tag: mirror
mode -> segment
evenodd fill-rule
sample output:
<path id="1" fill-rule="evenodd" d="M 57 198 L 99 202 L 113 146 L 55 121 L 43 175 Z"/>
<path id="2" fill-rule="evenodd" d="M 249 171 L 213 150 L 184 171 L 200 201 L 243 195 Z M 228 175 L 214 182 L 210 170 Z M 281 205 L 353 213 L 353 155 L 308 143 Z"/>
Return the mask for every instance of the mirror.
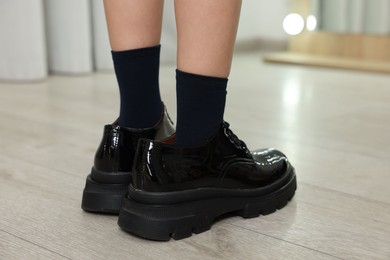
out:
<path id="1" fill-rule="evenodd" d="M 375 72 L 390 73 L 390 0 L 289 0 L 291 4 L 291 12 L 299 14 L 306 23 L 306 28 L 300 33 L 289 37 L 288 52 L 272 53 L 266 56 L 264 60 L 268 62 L 293 64 L 311 66 L 315 66 Z M 315 17 L 313 27 L 312 25 L 313 19 L 308 19 Z"/>
<path id="2" fill-rule="evenodd" d="M 317 30 L 341 33 L 370 34 L 381 35 L 390 35 L 390 0 L 311 0 L 311 5 L 312 13 L 317 19 Z"/>

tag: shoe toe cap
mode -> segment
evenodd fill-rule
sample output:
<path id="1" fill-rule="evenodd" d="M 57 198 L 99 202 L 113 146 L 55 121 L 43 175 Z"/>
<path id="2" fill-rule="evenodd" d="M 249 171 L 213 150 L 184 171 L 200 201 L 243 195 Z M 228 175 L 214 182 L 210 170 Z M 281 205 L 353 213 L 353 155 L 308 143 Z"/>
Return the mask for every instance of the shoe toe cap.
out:
<path id="1" fill-rule="evenodd" d="M 273 148 L 268 148 L 266 149 L 261 149 L 253 151 L 252 154 L 253 158 L 258 166 L 261 170 L 264 173 L 268 175 L 277 175 L 285 172 L 287 168 L 288 164 L 288 160 L 285 154 L 278 150 Z"/>

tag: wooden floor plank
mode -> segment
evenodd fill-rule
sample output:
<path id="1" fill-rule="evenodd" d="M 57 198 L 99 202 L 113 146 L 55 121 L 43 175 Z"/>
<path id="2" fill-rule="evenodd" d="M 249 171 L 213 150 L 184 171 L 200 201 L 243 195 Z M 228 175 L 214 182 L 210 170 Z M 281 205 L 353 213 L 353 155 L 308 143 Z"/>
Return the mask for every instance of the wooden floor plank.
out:
<path id="1" fill-rule="evenodd" d="M 59 254 L 55 252 L 50 251 L 40 246 L 34 244 L 21 238 L 15 236 L 7 232 L 0 230 L 0 259 L 14 260 L 23 259 L 70 259 L 66 257 Z"/>
<path id="2" fill-rule="evenodd" d="M 335 256 L 345 259 L 365 259 L 369 256 L 376 257 L 383 255 L 390 255 L 389 249 L 384 241 L 390 241 L 390 208 L 389 204 L 372 201 L 348 194 L 326 190 L 320 187 L 300 183 L 298 192 L 294 200 L 284 209 L 272 215 L 248 220 L 244 220 L 238 217 L 227 219 L 214 225 L 210 233 L 218 232 L 212 236 L 217 240 L 225 239 L 226 234 L 220 233 L 220 229 L 229 230 L 228 234 L 233 238 L 235 233 L 238 238 L 246 237 L 249 233 L 256 237 L 260 236 L 274 239 L 266 243 L 287 244 L 296 249 L 290 249 L 298 255 L 315 253 L 321 256 Z M 75 257 L 72 250 L 79 255 L 83 252 L 88 255 L 93 254 L 92 248 L 98 243 L 102 250 L 107 250 L 105 236 L 109 236 L 110 241 L 121 244 L 123 238 L 137 241 L 146 246 L 148 242 L 125 234 L 119 230 L 116 224 L 116 217 L 110 216 L 101 216 L 82 212 L 80 208 L 80 194 L 85 180 L 27 163 L 0 155 L 0 161 L 2 165 L 17 165 L 16 169 L 6 175 L 2 169 L 0 173 L 1 187 L 0 198 L 2 198 L 0 211 L 4 212 L 0 221 L 0 228 L 48 249 L 71 258 Z M 191 244 L 191 240 L 201 241 L 207 233 L 183 241 Z M 257 238 L 247 239 L 246 244 L 251 244 L 254 248 L 257 243 Z M 231 245 L 242 246 L 240 240 L 226 241 Z M 258 251 L 252 251 L 253 256 L 259 255 L 264 248 L 260 247 Z M 116 247 L 116 252 L 123 254 L 130 252 Z M 207 255 L 217 252 L 216 248 L 211 248 Z M 89 240 L 95 241 L 86 249 Z M 75 238 L 80 244 L 73 244 Z M 131 242 L 137 248 L 137 242 Z M 99 255 L 105 253 L 99 251 Z"/>
<path id="3" fill-rule="evenodd" d="M 388 259 L 390 256 L 390 248 L 386 241 L 390 241 L 390 205 L 363 200 L 353 196 L 322 189 L 322 188 L 301 183 L 300 182 L 299 189 L 293 202 L 285 209 L 272 215 L 266 216 L 260 218 L 245 220 L 238 218 L 229 220 L 231 224 L 242 227 L 264 234 L 282 239 L 289 242 L 332 254 L 344 259 Z"/>
<path id="4" fill-rule="evenodd" d="M 96 74 L 80 77 L 51 77 L 48 81 L 32 84 L 0 84 L 0 248 L 0 258 L 24 258 L 28 255 L 38 258 L 105 259 L 128 259 L 135 256 L 147 259 L 172 259 L 185 257 L 189 259 L 340 259 L 389 259 L 390 223 L 390 192 L 388 188 L 390 171 L 390 91 L 388 77 L 378 74 L 363 73 L 260 64 L 257 56 L 249 54 L 237 56 L 231 76 L 225 117 L 231 124 L 234 131 L 252 148 L 273 146 L 285 151 L 296 168 L 298 176 L 298 189 L 296 197 L 286 208 L 268 216 L 247 220 L 236 217 L 224 219 L 214 225 L 211 231 L 184 240 L 165 243 L 151 242 L 134 237 L 119 230 L 114 216 L 87 214 L 80 209 L 81 195 L 86 175 L 90 169 L 94 153 L 100 139 L 103 125 L 116 119 L 118 108 L 118 96 L 114 74 Z M 161 92 L 174 120 L 176 116 L 174 66 L 162 66 L 161 71 Z"/>
<path id="5" fill-rule="evenodd" d="M 205 259 L 235 259 L 243 257 L 247 259 L 287 259 L 313 259 L 338 259 L 330 254 L 284 241 L 283 239 L 249 231 L 229 223 L 225 220 L 216 223 L 211 231 L 180 241 L 173 241 L 166 243 L 152 242 L 134 237 L 120 230 L 116 223 L 118 217 L 106 215 L 99 215 L 86 213 L 81 210 L 79 200 L 80 195 L 78 186 L 73 183 L 81 183 L 76 179 L 72 180 L 71 176 L 59 177 L 56 183 L 47 183 L 48 179 L 54 179 L 46 176 L 40 167 L 36 167 L 29 172 L 30 178 L 24 172 L 31 164 L 19 162 L 20 173 L 14 172 L 13 178 L 6 178 L 1 174 L 0 209 L 3 213 L 0 219 L 0 229 L 29 241 L 33 244 L 65 257 L 73 259 L 108 259 L 128 259 L 136 256 L 142 259 L 153 258 L 158 255 L 160 259 L 175 259 L 185 256 L 189 259 L 198 259 L 200 255 Z M 21 181 L 22 178 L 35 180 L 34 184 Z M 7 164 L 7 161 L 2 160 L 3 164 Z M 66 182 L 67 177 L 72 181 Z"/>

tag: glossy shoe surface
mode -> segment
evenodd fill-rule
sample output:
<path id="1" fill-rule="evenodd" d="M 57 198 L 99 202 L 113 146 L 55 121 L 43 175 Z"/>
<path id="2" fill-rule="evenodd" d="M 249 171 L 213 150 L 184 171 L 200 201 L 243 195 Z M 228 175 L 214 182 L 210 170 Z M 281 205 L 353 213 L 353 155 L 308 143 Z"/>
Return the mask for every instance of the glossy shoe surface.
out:
<path id="1" fill-rule="evenodd" d="M 139 144 L 133 167 L 133 181 L 129 188 L 129 195 L 125 200 L 120 212 L 118 223 L 121 228 L 131 233 L 148 239 L 159 240 L 169 240 L 171 236 L 176 239 L 187 237 L 194 233 L 199 233 L 209 229 L 214 219 L 226 213 L 234 212 L 244 217 L 254 217 L 260 214 L 267 214 L 285 206 L 295 193 L 296 185 L 295 171 L 284 154 L 274 149 L 268 149 L 258 150 L 251 153 L 243 142 L 237 138 L 229 128 L 228 124 L 224 122 L 216 136 L 206 144 L 202 146 L 189 148 L 182 148 L 159 142 L 143 139 Z"/>
<path id="2" fill-rule="evenodd" d="M 118 214 L 123 197 L 127 194 L 128 186 L 131 181 L 131 171 L 133 164 L 133 160 L 136 150 L 139 138 L 146 138 L 160 140 L 169 143 L 174 136 L 175 130 L 167 112 L 164 107 L 164 112 L 160 121 L 155 127 L 144 129 L 135 129 L 117 126 L 117 122 L 105 126 L 102 139 L 95 155 L 94 164 L 87 178 L 82 200 L 82 208 L 87 211 L 102 213 L 111 213 Z"/>

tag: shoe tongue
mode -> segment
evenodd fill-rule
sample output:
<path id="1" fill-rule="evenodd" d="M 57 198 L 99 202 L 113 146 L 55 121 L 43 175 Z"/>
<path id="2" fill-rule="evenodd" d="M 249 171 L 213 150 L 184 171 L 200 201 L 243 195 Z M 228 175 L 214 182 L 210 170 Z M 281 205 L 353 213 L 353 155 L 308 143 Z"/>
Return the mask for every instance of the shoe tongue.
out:
<path id="1" fill-rule="evenodd" d="M 249 157 L 251 157 L 250 153 L 245 143 L 237 137 L 229 127 L 228 123 L 224 121 L 221 130 L 220 137 L 224 140 L 220 143 L 225 147 L 226 151 L 233 151 L 231 152 L 235 153 L 239 150 L 241 154 L 242 152 L 242 156 Z"/>
<path id="2" fill-rule="evenodd" d="M 174 134 L 164 139 L 159 141 L 160 142 L 164 144 L 169 144 L 171 145 L 175 143 L 176 139 L 176 135 Z"/>
<path id="3" fill-rule="evenodd" d="M 119 125 L 119 118 L 118 118 L 111 124 L 116 126 Z"/>

